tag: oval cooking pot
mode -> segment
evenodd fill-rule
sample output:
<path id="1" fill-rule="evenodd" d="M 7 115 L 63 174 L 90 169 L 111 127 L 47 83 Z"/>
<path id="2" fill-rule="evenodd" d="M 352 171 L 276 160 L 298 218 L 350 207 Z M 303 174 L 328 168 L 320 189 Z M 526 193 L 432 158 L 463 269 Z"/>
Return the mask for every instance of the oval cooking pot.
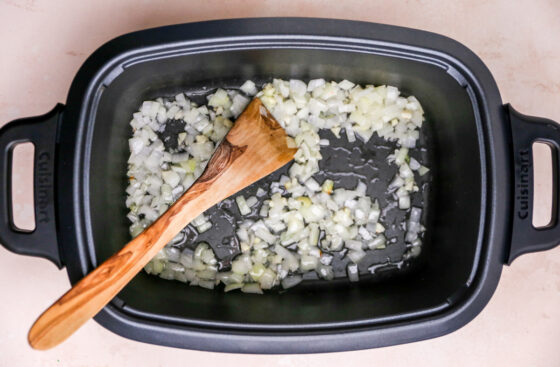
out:
<path id="1" fill-rule="evenodd" d="M 560 234 L 558 222 L 559 197 L 555 191 L 553 220 L 547 228 L 537 229 L 532 226 L 533 194 L 532 145 L 536 140 L 548 143 L 553 149 L 554 188 L 558 188 L 558 151 L 560 139 L 559 125 L 547 120 L 525 116 L 503 103 L 493 77 L 480 59 L 464 46 L 448 38 L 427 32 L 364 22 L 299 18 L 267 18 L 211 21 L 158 28 L 129 34 L 108 42 L 88 58 L 75 77 L 65 106 L 59 105 L 46 115 L 14 121 L 0 129 L 0 242 L 12 252 L 48 258 L 60 268 L 65 267 L 73 284 L 130 240 L 124 203 L 130 117 L 143 100 L 187 90 L 191 94 L 216 87 L 235 87 L 247 79 L 264 81 L 273 77 L 286 78 L 341 80 L 397 86 L 403 93 L 417 96 L 425 110 L 431 173 L 430 193 L 426 198 L 426 236 L 422 253 L 412 270 L 353 285 L 304 284 L 283 294 L 271 293 L 263 295 L 224 294 L 140 274 L 94 318 L 101 325 L 125 337 L 150 343 L 201 350 L 261 353 L 303 353 L 361 349 L 409 342 L 444 335 L 471 321 L 487 303 L 496 288 L 503 264 L 509 264 L 520 254 L 555 247 Z M 36 229 L 28 233 L 13 226 L 11 208 L 11 156 L 13 147 L 22 141 L 35 144 L 34 181 Z"/>

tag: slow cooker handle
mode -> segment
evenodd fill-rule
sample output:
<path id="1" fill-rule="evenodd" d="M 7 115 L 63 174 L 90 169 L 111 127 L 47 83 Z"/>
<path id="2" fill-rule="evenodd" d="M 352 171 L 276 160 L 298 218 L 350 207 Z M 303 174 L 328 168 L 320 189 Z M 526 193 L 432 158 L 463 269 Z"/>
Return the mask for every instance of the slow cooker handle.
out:
<path id="1" fill-rule="evenodd" d="M 12 252 L 46 258 L 56 264 L 61 269 L 63 265 L 60 256 L 56 234 L 54 202 L 54 163 L 57 128 L 64 106 L 59 103 L 53 110 L 42 116 L 26 118 L 10 122 L 0 129 L 0 241 L 3 246 Z M 32 142 L 34 146 L 34 191 L 35 229 L 31 231 L 22 230 L 15 227 L 13 221 L 11 197 L 12 189 L 12 157 L 13 149 L 18 143 Z"/>
<path id="2" fill-rule="evenodd" d="M 507 261 L 509 265 L 517 257 L 525 253 L 546 250 L 557 246 L 560 242 L 560 196 L 558 192 L 559 188 L 560 156 L 560 125 L 550 120 L 523 115 L 516 111 L 511 105 L 507 104 L 506 106 L 511 126 L 513 142 L 514 185 L 514 209 L 511 245 Z M 535 228 L 532 224 L 534 192 L 533 161 L 532 146 L 534 142 L 541 142 L 549 144 L 552 148 L 553 182 L 553 198 L 551 223 L 547 227 Z"/>

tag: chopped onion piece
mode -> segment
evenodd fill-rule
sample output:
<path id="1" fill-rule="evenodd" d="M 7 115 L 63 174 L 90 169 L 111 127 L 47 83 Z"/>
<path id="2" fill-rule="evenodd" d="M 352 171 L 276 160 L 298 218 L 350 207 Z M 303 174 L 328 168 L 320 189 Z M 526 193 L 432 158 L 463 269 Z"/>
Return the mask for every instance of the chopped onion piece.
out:
<path id="1" fill-rule="evenodd" d="M 234 290 L 242 288 L 245 285 L 242 283 L 233 283 L 225 286 L 224 291 L 224 292 L 228 292 Z"/>
<path id="2" fill-rule="evenodd" d="M 427 167 L 423 166 L 421 166 L 418 170 L 418 172 L 420 176 L 423 176 L 430 171 L 429 170 Z"/>
<path id="3" fill-rule="evenodd" d="M 241 91 L 250 96 L 253 96 L 257 94 L 257 90 L 256 86 L 254 82 L 250 80 L 247 80 L 240 88 Z"/>
<path id="4" fill-rule="evenodd" d="M 360 250 L 356 251 L 357 250 L 351 250 L 349 251 L 348 252 L 347 257 L 353 262 L 357 264 L 364 258 L 366 254 L 364 251 Z"/>
<path id="5" fill-rule="evenodd" d="M 404 210 L 410 208 L 410 198 L 407 194 L 406 196 L 399 197 L 399 209 L 403 209 Z"/>
<path id="6" fill-rule="evenodd" d="M 254 281 L 258 281 L 260 278 L 264 273 L 266 269 L 261 263 L 255 263 L 249 272 L 249 274 Z"/>
<path id="7" fill-rule="evenodd" d="M 256 229 L 254 234 L 269 244 L 273 244 L 276 240 L 276 236 L 275 236 L 269 232 L 268 228 L 263 224 L 263 226 Z"/>
<path id="8" fill-rule="evenodd" d="M 261 289 L 270 289 L 275 285 L 276 281 L 276 273 L 270 269 L 265 269 L 259 280 L 259 282 Z"/>
<path id="9" fill-rule="evenodd" d="M 244 293 L 248 293 L 263 294 L 262 290 L 259 284 L 257 283 L 246 283 L 241 289 L 241 291 Z"/>
<path id="10" fill-rule="evenodd" d="M 252 211 L 251 210 L 247 203 L 245 199 L 242 195 L 240 195 L 235 198 L 239 211 L 241 215 L 246 215 L 250 213 Z"/>
<path id="11" fill-rule="evenodd" d="M 234 273 L 243 274 L 247 274 L 252 268 L 252 264 L 250 258 L 247 254 L 242 254 L 244 255 L 239 256 L 233 261 L 232 262 L 232 270 Z"/>
<path id="12" fill-rule="evenodd" d="M 258 201 L 257 197 L 253 196 L 250 196 L 246 201 L 247 206 L 252 207 L 258 203 Z"/>
<path id="13" fill-rule="evenodd" d="M 405 240 L 407 243 L 411 243 L 417 239 L 418 237 L 418 232 L 412 231 L 408 231 L 405 236 Z"/>
<path id="14" fill-rule="evenodd" d="M 422 209 L 416 207 L 412 207 L 410 214 L 409 220 L 413 222 L 419 222 L 421 218 L 422 210 Z"/>
<path id="15" fill-rule="evenodd" d="M 322 187 L 322 191 L 327 194 L 331 194 L 333 191 L 334 183 L 332 180 L 328 179 L 326 179 L 323 183 Z"/>
<path id="16" fill-rule="evenodd" d="M 303 279 L 302 276 L 298 275 L 292 275 L 294 276 L 290 276 L 283 279 L 281 283 L 282 287 L 285 289 L 291 288 L 302 282 Z"/>
<path id="17" fill-rule="evenodd" d="M 409 165 L 410 169 L 415 170 L 416 170 L 420 169 L 421 165 L 420 164 L 415 158 L 411 157 L 410 160 Z"/>
<path id="18" fill-rule="evenodd" d="M 348 142 L 352 143 L 356 141 L 356 139 L 354 131 L 352 127 L 349 124 L 345 126 L 345 131 L 347 136 Z"/>
<path id="19" fill-rule="evenodd" d="M 348 277 L 351 282 L 358 282 L 359 280 L 359 275 L 358 268 L 357 264 L 353 264 L 349 263 L 347 266 L 347 271 Z"/>
<path id="20" fill-rule="evenodd" d="M 222 89 L 218 89 L 215 93 L 210 96 L 208 100 L 208 105 L 214 107 L 222 107 L 223 109 L 228 108 L 230 107 L 232 103 L 226 91 Z"/>
<path id="21" fill-rule="evenodd" d="M 384 235 L 382 234 L 380 234 L 372 241 L 368 243 L 368 245 L 369 249 L 373 250 L 378 249 L 382 249 L 386 248 L 386 239 Z"/>
<path id="22" fill-rule="evenodd" d="M 200 234 L 205 232 L 211 228 L 212 227 L 212 223 L 210 222 L 206 222 L 198 226 L 196 226 L 197 232 Z"/>
<path id="23" fill-rule="evenodd" d="M 305 182 L 305 186 L 311 191 L 313 192 L 317 192 L 321 191 L 321 187 L 317 182 L 317 181 L 312 178 L 310 178 Z"/>
<path id="24" fill-rule="evenodd" d="M 361 241 L 351 240 L 346 240 L 345 242 L 345 246 L 351 250 L 360 251 L 362 251 L 362 243 Z"/>
<path id="25" fill-rule="evenodd" d="M 327 280 L 331 280 L 334 278 L 334 274 L 333 270 L 331 266 L 322 264 L 318 264 L 316 271 L 321 278 Z"/>
<path id="26" fill-rule="evenodd" d="M 310 80 L 308 84 L 307 91 L 312 91 L 319 87 L 323 86 L 325 84 L 325 80 L 323 79 L 313 79 L 315 80 Z"/>
<path id="27" fill-rule="evenodd" d="M 349 90 L 353 88 L 355 85 L 355 84 L 347 80 L 342 80 L 338 85 L 341 89 L 345 90 Z"/>
<path id="28" fill-rule="evenodd" d="M 421 251 L 421 246 L 414 246 L 409 249 L 408 254 L 412 257 L 416 257 L 420 255 Z"/>
<path id="29" fill-rule="evenodd" d="M 330 265 L 332 262 L 334 257 L 332 255 L 324 253 L 322 253 L 320 259 L 321 264 L 326 265 Z"/>
<path id="30" fill-rule="evenodd" d="M 168 170 L 170 171 L 163 171 L 162 174 L 163 180 L 173 188 L 177 186 L 179 183 L 181 179 L 179 175 L 175 172 L 172 170 Z"/>
<path id="31" fill-rule="evenodd" d="M 313 256 L 305 255 L 301 257 L 300 264 L 300 269 L 304 271 L 308 271 L 313 270 L 317 267 L 318 263 L 318 258 Z"/>
<path id="32" fill-rule="evenodd" d="M 362 226 L 358 228 L 358 232 L 363 239 L 367 241 L 370 240 L 374 239 L 373 238 L 372 234 L 364 227 Z"/>

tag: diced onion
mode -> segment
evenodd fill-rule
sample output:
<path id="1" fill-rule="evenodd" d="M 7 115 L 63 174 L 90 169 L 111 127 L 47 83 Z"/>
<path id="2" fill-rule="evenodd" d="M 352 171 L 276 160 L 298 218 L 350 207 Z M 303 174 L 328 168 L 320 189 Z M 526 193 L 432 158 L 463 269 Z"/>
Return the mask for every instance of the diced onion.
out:
<path id="1" fill-rule="evenodd" d="M 245 199 L 242 195 L 236 197 L 236 201 L 239 211 L 241 215 L 246 215 L 250 213 L 252 211 L 251 210 Z"/>
<path id="2" fill-rule="evenodd" d="M 386 247 L 386 240 L 385 236 L 381 234 L 381 235 L 378 236 L 370 242 L 368 244 L 369 249 L 373 250 L 378 249 L 382 249 Z"/>
<path id="3" fill-rule="evenodd" d="M 359 281 L 359 277 L 358 268 L 357 264 L 348 264 L 347 267 L 347 273 L 348 277 L 351 282 L 357 282 Z"/>
<path id="4" fill-rule="evenodd" d="M 353 262 L 357 264 L 366 256 L 365 252 L 361 250 L 355 251 L 357 250 L 352 250 L 348 251 L 347 257 Z"/>
<path id="5" fill-rule="evenodd" d="M 259 97 L 286 132 L 288 146 L 298 149 L 288 173 L 268 187 L 260 187 L 254 196 L 246 197 L 239 195 L 234 199 L 240 214 L 247 218 L 234 224 L 240 252 L 231 263 L 231 271 L 218 270 L 218 262 L 212 248 L 205 242 L 198 243 L 194 251 L 183 249 L 187 231 L 180 232 L 144 269 L 149 273 L 210 289 L 221 283 L 226 292 L 238 289 L 247 293 L 260 293 L 279 285 L 287 289 L 301 282 L 303 273 L 315 271 L 319 278 L 329 280 L 335 278 L 331 265 L 335 255 L 348 257 L 347 275 L 351 281 L 359 281 L 357 264 L 364 259 L 367 251 L 384 249 L 390 241 L 385 238 L 384 216 L 377 200 L 367 196 L 369 182 L 359 181 L 354 189 L 336 188 L 333 180 L 318 175 L 322 158 L 321 147 L 331 145 L 330 141 L 318 133 L 322 130 L 329 130 L 337 137 L 352 143 L 359 138 L 366 142 L 375 134 L 386 141 L 395 142 L 397 149 L 386 158 L 399 169 L 387 188 L 387 199 L 392 207 L 410 211 L 405 229 L 406 259 L 418 256 L 422 242 L 421 208 L 411 207 L 412 194 L 420 189 L 414 179 L 430 171 L 416 159 L 409 156 L 409 149 L 416 146 L 423 121 L 423 109 L 415 97 L 403 97 L 397 88 L 390 86 L 357 85 L 346 79 L 338 82 L 316 79 L 308 81 L 274 79 L 259 91 L 254 81 L 246 81 L 239 90 L 217 89 L 207 97 L 208 106 L 198 106 L 180 93 L 173 98 L 145 101 L 129 122 L 134 135 L 128 141 L 130 151 L 126 204 L 131 236 L 137 236 L 182 195 L 200 176 L 216 148 L 253 96 Z M 184 131 L 177 134 L 177 148 L 168 149 L 159 137 L 169 120 L 181 120 L 185 123 Z M 213 228 L 211 221 L 202 214 L 190 223 L 199 235 Z"/>
<path id="6" fill-rule="evenodd" d="M 250 80 L 247 80 L 240 88 L 241 91 L 250 96 L 256 95 L 258 91 L 257 90 L 255 83 Z"/>
<path id="7" fill-rule="evenodd" d="M 249 284 L 244 284 L 241 289 L 242 292 L 246 293 L 250 293 L 261 294 L 263 293 L 261 288 L 259 284 L 257 283 L 247 283 Z"/>
<path id="8" fill-rule="evenodd" d="M 301 283 L 302 279 L 302 276 L 298 275 L 293 275 L 295 276 L 290 276 L 283 279 L 281 283 L 283 288 L 286 289 L 291 288 L 295 286 L 300 283 Z"/>

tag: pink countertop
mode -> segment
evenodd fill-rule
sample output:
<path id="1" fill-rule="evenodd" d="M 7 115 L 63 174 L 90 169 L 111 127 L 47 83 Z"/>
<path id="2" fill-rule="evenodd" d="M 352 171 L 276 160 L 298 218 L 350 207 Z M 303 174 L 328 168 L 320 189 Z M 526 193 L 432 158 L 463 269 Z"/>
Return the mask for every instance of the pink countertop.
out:
<path id="1" fill-rule="evenodd" d="M 123 33 L 163 25 L 219 18 L 269 16 L 306 16 L 343 18 L 392 24 L 427 30 L 449 36 L 465 44 L 481 57 L 495 77 L 505 102 L 510 102 L 521 112 L 560 121 L 560 2 L 556 0 L 472 0 L 448 1 L 426 0 L 384 1 L 267 0 L 195 1 L 106 0 L 89 1 L 0 0 L 0 124 L 21 117 L 43 114 L 59 102 L 64 102 L 71 80 L 86 57 L 103 43 Z M 124 339 L 90 321 L 64 344 L 47 352 L 35 352 L 27 345 L 26 334 L 34 319 L 69 287 L 67 275 L 45 260 L 15 255 L 0 247 L 0 326 L 0 366 L 184 366 L 211 365 L 234 366 L 348 366 L 367 365 L 396 366 L 560 366 L 560 247 L 550 251 L 522 256 L 509 267 L 504 267 L 501 280 L 495 294 L 488 305 L 477 318 L 461 329 L 444 337 L 410 344 L 365 351 L 311 355 L 235 355 L 182 350 L 149 345 Z M 19 167 L 15 174 L 19 184 L 16 189 L 15 205 L 29 220 L 30 206 L 23 203 L 31 193 L 29 172 Z M 537 174 L 551 174 L 546 167 Z M 27 153 L 21 159 L 25 162 L 31 156 Z"/>

